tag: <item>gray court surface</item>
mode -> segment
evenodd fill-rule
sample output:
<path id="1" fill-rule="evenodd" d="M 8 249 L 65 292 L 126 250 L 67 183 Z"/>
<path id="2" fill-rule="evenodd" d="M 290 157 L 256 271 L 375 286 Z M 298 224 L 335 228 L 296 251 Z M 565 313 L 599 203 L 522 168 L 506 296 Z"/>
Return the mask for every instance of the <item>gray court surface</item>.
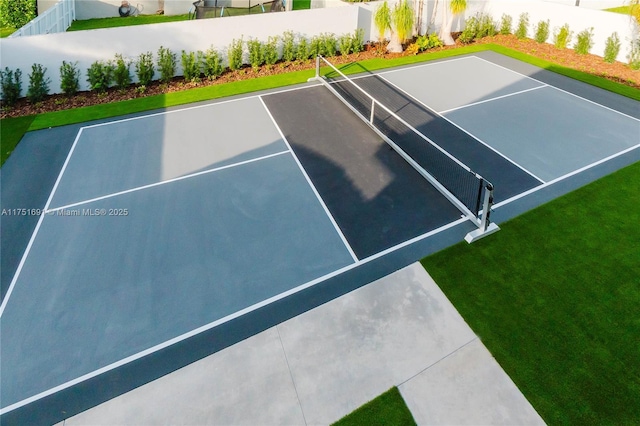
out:
<path id="1" fill-rule="evenodd" d="M 0 309 L 1 415 L 3 424 L 52 423 L 82 411 L 204 357 L 397 270 L 460 240 L 475 226 L 443 201 L 444 197 L 427 186 L 411 168 L 395 156 L 366 125 L 355 123 L 339 100 L 327 96 L 316 82 L 292 89 L 110 121 L 30 133 L 2 169 L 2 185 L 12 184 L 11 190 L 2 192 L 2 209 L 35 207 L 46 210 L 40 217 L 10 217 L 2 229 L 2 249 L 14 254 L 1 265 L 16 274 L 2 273 L 3 302 Z M 398 114 L 407 113 L 435 139 L 439 138 L 505 184 L 493 217 L 505 220 L 640 159 L 639 104 L 494 54 L 488 53 L 384 72 L 363 82 L 387 85 L 389 99 L 398 100 Z M 325 108 L 324 120 L 314 116 L 314 106 Z M 46 141 L 54 135 L 60 139 L 52 148 Z M 345 151 L 335 151 L 344 137 Z M 45 146 L 47 157 L 36 155 Z"/>

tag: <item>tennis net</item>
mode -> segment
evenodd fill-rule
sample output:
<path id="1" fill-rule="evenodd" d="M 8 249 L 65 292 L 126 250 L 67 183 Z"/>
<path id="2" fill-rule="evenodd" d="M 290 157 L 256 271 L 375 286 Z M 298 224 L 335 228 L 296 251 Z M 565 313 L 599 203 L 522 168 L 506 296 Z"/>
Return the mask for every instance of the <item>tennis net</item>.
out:
<path id="1" fill-rule="evenodd" d="M 316 79 L 321 82 L 360 118 L 364 121 L 400 155 L 462 212 L 479 227 L 479 234 L 496 231 L 498 227 L 490 223 L 489 218 L 493 195 L 493 185 L 417 130 L 362 88 L 322 56 L 316 58 Z M 480 237 L 473 235 L 472 240 Z"/>

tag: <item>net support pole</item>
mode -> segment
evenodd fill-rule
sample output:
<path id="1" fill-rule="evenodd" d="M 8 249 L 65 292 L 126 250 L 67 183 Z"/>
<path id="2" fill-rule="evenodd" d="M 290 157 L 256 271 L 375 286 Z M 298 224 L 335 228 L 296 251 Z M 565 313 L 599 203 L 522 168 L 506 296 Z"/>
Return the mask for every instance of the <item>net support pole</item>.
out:
<path id="1" fill-rule="evenodd" d="M 320 57 L 318 54 L 316 57 L 315 72 L 315 76 L 307 80 L 308 82 L 315 81 L 319 80 L 321 78 L 320 73 Z"/>
<path id="2" fill-rule="evenodd" d="M 482 214 L 480 218 L 479 228 L 469 233 L 465 236 L 465 239 L 469 244 L 490 234 L 497 232 L 500 228 L 494 223 L 490 222 L 490 215 L 493 202 L 493 185 L 485 180 L 486 185 L 485 186 Z"/>

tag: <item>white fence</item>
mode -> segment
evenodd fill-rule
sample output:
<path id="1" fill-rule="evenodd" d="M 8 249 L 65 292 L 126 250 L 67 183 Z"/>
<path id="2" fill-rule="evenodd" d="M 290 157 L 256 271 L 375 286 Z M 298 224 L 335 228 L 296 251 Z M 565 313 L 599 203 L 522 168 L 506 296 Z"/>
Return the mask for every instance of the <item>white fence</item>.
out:
<path id="1" fill-rule="evenodd" d="M 286 31 L 308 38 L 324 33 L 344 34 L 351 33 L 358 27 L 359 21 L 370 24 L 371 16 L 356 5 L 345 4 L 345 7 L 261 14 L 222 18 L 185 21 L 62 33 L 0 40 L 0 68 L 21 69 L 25 75 L 35 62 L 47 68 L 47 77 L 51 78 L 50 93 L 60 93 L 60 80 L 59 69 L 63 61 L 76 62 L 81 73 L 80 90 L 88 90 L 86 72 L 92 63 L 98 60 L 113 60 L 116 54 L 121 54 L 126 58 L 133 59 L 146 52 L 151 52 L 155 55 L 161 45 L 177 54 L 179 63 L 181 51 L 204 51 L 211 47 L 217 49 L 226 59 L 226 51 L 232 40 L 254 38 L 266 41 L 269 36 L 280 36 Z"/>
<path id="2" fill-rule="evenodd" d="M 60 0 L 56 5 L 48 9 L 37 17 L 9 36 L 9 38 L 64 32 L 68 29 L 72 22 L 76 19 L 75 8 L 75 0 Z"/>

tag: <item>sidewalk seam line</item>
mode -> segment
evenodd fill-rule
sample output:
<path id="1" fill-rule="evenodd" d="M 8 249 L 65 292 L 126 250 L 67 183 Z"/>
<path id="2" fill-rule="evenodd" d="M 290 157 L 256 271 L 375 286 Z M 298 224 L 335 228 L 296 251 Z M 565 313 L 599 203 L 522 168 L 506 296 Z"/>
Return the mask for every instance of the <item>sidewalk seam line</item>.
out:
<path id="1" fill-rule="evenodd" d="M 475 337 L 461 346 L 434 362 L 402 382 L 397 385 L 398 388 L 413 379 L 442 361 L 446 359 L 459 351 L 475 341 L 478 341 L 480 337 L 476 336 Z"/>
<path id="2" fill-rule="evenodd" d="M 305 426 L 308 424 L 305 415 L 298 392 L 288 359 L 282 338 L 279 330 L 278 325 L 275 326 L 279 341 L 280 341 L 284 356 L 290 376 L 292 383 L 300 409 L 303 419 Z"/>

